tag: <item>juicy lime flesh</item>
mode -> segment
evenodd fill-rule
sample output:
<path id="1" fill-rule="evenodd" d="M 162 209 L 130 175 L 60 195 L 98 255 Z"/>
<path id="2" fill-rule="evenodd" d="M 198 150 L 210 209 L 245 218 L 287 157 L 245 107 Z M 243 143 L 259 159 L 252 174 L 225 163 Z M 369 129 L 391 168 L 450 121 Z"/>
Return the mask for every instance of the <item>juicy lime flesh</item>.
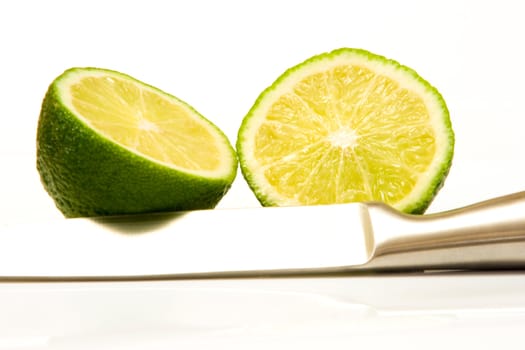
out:
<path id="1" fill-rule="evenodd" d="M 133 82 L 115 77 L 101 76 L 83 78 L 78 82 L 71 86 L 72 103 L 74 107 L 90 125 L 102 134 L 132 150 L 161 162 L 188 170 L 205 171 L 213 171 L 220 166 L 221 153 L 217 145 L 209 141 L 215 139 L 208 128 L 194 118 L 188 108 L 164 97 L 158 93 L 138 85 Z"/>
<path id="2" fill-rule="evenodd" d="M 283 197 L 290 199 L 290 203 L 313 204 L 336 203 L 356 201 L 379 200 L 389 203 L 397 203 L 413 190 L 419 178 L 425 173 L 432 162 L 436 151 L 436 141 L 428 110 L 423 100 L 417 95 L 387 76 L 378 75 L 366 67 L 342 65 L 306 77 L 277 99 L 268 110 L 265 120 L 255 135 L 254 156 L 261 168 L 268 183 Z"/>

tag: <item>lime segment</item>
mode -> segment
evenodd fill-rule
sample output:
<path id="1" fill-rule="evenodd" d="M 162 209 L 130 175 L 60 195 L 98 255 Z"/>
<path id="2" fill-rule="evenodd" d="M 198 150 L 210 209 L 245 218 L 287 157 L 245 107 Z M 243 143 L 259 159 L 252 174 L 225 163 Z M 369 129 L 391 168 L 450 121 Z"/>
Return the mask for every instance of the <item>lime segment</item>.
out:
<path id="1" fill-rule="evenodd" d="M 237 162 L 234 150 L 221 130 L 183 101 L 126 75 L 110 70 L 91 68 L 77 68 L 68 70 L 52 83 L 45 97 L 39 121 L 37 139 L 37 166 L 46 189 L 66 216 L 85 216 L 203 208 L 213 207 L 227 191 L 235 177 Z"/>
<path id="2" fill-rule="evenodd" d="M 243 174 L 262 205 L 292 205 L 342 203 L 357 201 L 383 201 L 405 212 L 424 212 L 441 186 L 450 168 L 453 151 L 454 137 L 446 104 L 437 90 L 410 69 L 396 62 L 363 50 L 341 49 L 313 57 L 287 71 L 262 93 L 243 121 L 238 135 L 237 148 Z"/>

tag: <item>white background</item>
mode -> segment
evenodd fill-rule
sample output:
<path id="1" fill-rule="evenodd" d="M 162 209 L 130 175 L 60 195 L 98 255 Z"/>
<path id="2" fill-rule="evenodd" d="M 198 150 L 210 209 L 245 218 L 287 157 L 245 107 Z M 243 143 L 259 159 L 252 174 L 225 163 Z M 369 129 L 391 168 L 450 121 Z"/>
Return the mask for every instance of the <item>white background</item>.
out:
<path id="1" fill-rule="evenodd" d="M 288 68 L 313 55 L 341 47 L 363 48 L 396 60 L 411 67 L 440 90 L 448 105 L 456 136 L 456 149 L 453 166 L 448 179 L 429 211 L 445 210 L 490 197 L 524 189 L 525 168 L 522 161 L 525 140 L 522 136 L 525 116 L 524 98 L 525 88 L 524 11 L 520 2 L 508 0 L 488 1 L 445 0 L 441 1 L 249 1 L 99 1 L 22 1 L 0 3 L 0 160 L 0 221 L 22 221 L 61 215 L 41 186 L 35 165 L 35 143 L 36 127 L 42 99 L 50 82 L 66 69 L 75 66 L 93 66 L 119 70 L 182 98 L 223 129 L 234 144 L 240 123 L 260 92 Z M 239 174 L 231 190 L 218 206 L 222 207 L 259 206 Z"/>
<path id="2" fill-rule="evenodd" d="M 36 128 L 43 96 L 52 80 L 66 69 L 77 66 L 92 66 L 118 70 L 180 97 L 221 128 L 234 144 L 238 127 L 259 93 L 288 68 L 315 54 L 342 47 L 362 48 L 394 59 L 412 68 L 440 90 L 448 105 L 456 137 L 455 155 L 450 175 L 429 211 L 447 210 L 487 198 L 525 189 L 524 140 L 522 135 L 525 124 L 525 11 L 520 0 L 358 1 L 347 0 L 297 1 L 165 1 L 155 0 L 26 1 L 0 1 L 0 224 L 62 217 L 40 184 L 35 164 Z M 506 341 L 520 349 L 525 318 L 525 286 L 523 275 L 495 275 L 488 277 L 377 277 L 338 279 L 185 282 L 181 284 L 58 285 L 2 284 L 0 290 L 0 349 L 41 349 L 54 340 L 54 349 L 94 348 L 163 349 L 197 340 L 193 348 L 210 348 L 206 334 L 229 348 L 276 347 L 285 344 L 317 349 L 327 344 L 316 332 L 329 336 L 331 348 L 336 345 L 381 348 L 408 345 L 411 340 L 425 348 L 465 348 L 492 349 Z M 259 205 L 239 174 L 233 186 L 219 206 L 227 208 Z M 257 344 L 236 335 L 257 334 Z M 213 333 L 218 323 L 223 333 Z M 349 317 L 355 327 L 347 329 Z"/>

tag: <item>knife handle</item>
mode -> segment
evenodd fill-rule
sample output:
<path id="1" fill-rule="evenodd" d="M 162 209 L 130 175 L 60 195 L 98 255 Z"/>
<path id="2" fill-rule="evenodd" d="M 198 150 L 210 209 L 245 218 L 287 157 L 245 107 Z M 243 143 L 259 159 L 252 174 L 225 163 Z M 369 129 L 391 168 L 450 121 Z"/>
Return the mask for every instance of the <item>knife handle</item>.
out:
<path id="1" fill-rule="evenodd" d="M 372 231 L 368 238 L 371 242 L 369 243 L 371 259 L 362 268 L 367 268 L 393 270 L 408 269 L 498 269 L 525 268 L 525 192 L 518 192 L 446 212 L 424 215 L 411 215 L 403 214 L 378 203 L 371 204 L 369 211 Z"/>

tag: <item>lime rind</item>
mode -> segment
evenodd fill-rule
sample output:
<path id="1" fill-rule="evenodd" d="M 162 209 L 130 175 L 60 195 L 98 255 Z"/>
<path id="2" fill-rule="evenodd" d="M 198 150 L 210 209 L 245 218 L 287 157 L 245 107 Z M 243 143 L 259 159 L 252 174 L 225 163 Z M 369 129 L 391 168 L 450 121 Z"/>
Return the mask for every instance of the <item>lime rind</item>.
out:
<path id="1" fill-rule="evenodd" d="M 260 94 L 252 107 L 244 118 L 239 129 L 236 145 L 241 172 L 256 197 L 263 206 L 270 206 L 287 205 L 277 193 L 267 184 L 263 174 L 256 170 L 257 165 L 252 163 L 253 158 L 252 154 L 254 147 L 254 132 L 263 121 L 265 111 L 273 100 L 271 95 L 281 93 L 287 86 L 292 86 L 306 75 L 305 72 L 315 71 L 315 66 L 321 69 L 326 65 L 338 60 L 342 62 L 354 61 L 360 64 L 365 63 L 371 65 L 384 74 L 396 76 L 398 80 L 410 85 L 414 89 L 420 91 L 427 105 L 433 105 L 432 110 L 436 111 L 435 115 L 439 115 L 439 120 L 435 120 L 434 124 L 438 129 L 438 145 L 444 147 L 437 152 L 440 156 L 434 160 L 426 176 L 421 177 L 419 182 L 411 193 L 401 201 L 392 205 L 397 209 L 409 213 L 423 213 L 428 207 L 444 183 L 452 163 L 455 139 L 447 106 L 442 96 L 434 86 L 418 75 L 416 71 L 393 60 L 362 49 L 342 48 L 314 56 L 295 66 L 288 69 Z"/>

